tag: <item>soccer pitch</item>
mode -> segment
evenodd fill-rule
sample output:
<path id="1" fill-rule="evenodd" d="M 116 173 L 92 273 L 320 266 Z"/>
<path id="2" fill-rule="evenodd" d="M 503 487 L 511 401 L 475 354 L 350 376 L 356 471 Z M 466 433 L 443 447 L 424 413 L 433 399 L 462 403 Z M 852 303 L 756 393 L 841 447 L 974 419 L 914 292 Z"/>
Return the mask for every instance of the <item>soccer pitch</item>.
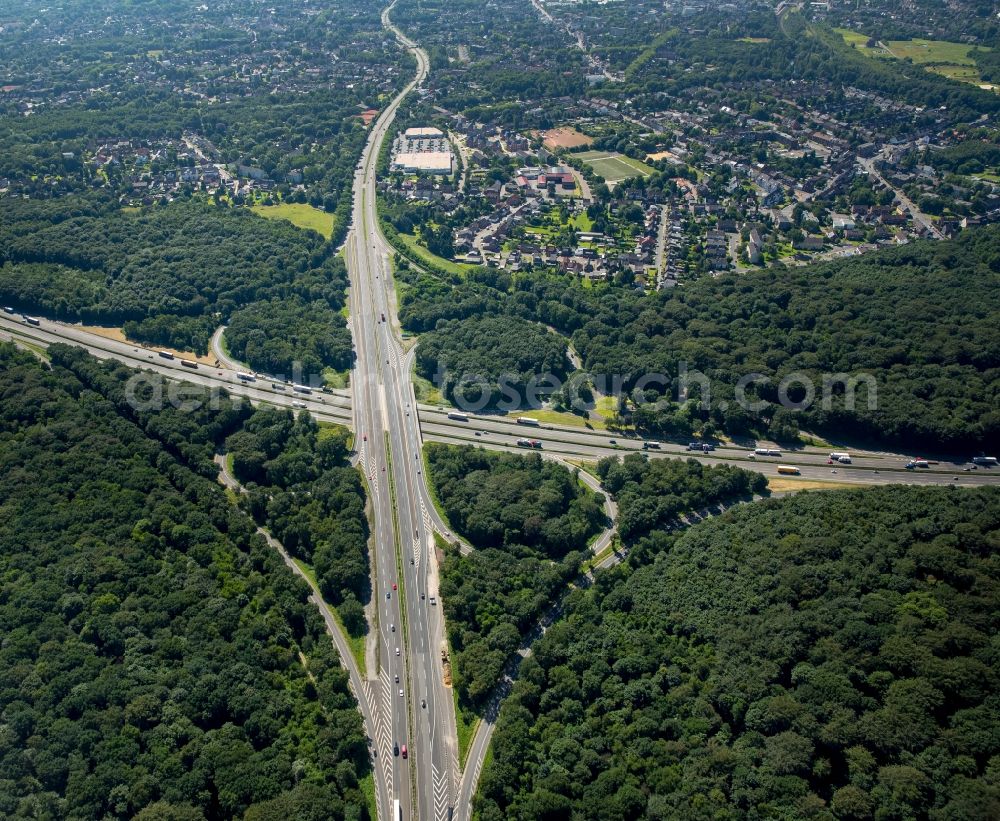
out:
<path id="1" fill-rule="evenodd" d="M 638 160 L 633 159 L 614 152 L 588 151 L 575 155 L 589 165 L 595 173 L 607 182 L 614 183 L 634 176 L 647 176 L 653 173 L 655 169 Z"/>

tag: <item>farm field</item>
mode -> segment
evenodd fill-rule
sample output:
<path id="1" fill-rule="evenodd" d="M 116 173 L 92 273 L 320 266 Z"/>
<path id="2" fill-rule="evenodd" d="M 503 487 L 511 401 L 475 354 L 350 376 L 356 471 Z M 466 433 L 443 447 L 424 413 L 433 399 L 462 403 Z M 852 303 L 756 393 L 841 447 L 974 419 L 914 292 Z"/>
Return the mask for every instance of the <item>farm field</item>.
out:
<path id="1" fill-rule="evenodd" d="M 614 152 L 588 151 L 575 155 L 591 167 L 595 173 L 607 182 L 612 184 L 628 178 L 639 176 L 647 176 L 655 172 L 654 168 L 638 160 L 633 159 Z"/>

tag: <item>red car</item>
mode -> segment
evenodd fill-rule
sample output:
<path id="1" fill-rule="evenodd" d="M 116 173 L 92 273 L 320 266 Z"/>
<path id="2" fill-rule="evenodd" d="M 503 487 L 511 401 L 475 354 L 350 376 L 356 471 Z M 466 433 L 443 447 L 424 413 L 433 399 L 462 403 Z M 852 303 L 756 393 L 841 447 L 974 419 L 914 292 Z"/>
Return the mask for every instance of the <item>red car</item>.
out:
<path id="1" fill-rule="evenodd" d="M 408 755 L 406 744 L 402 745 L 400 749 L 402 758 L 405 759 L 409 756 Z"/>
<path id="2" fill-rule="evenodd" d="M 393 591 L 396 591 L 397 589 L 397 584 L 393 582 L 392 587 Z"/>

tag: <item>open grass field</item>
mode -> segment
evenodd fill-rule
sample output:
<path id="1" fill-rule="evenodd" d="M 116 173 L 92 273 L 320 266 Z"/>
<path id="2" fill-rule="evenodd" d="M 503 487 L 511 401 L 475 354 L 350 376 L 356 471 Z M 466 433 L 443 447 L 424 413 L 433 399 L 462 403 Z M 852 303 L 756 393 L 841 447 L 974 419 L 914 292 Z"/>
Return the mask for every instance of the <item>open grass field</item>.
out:
<path id="1" fill-rule="evenodd" d="M 983 82 L 971 54 L 973 47 L 968 44 L 948 41 L 937 41 L 918 38 L 902 41 L 887 41 L 883 43 L 886 48 L 867 48 L 868 36 L 851 30 L 838 28 L 834 30 L 842 36 L 847 44 L 853 46 L 867 57 L 904 60 L 911 60 L 914 64 L 923 66 L 927 70 L 957 81 L 984 86 Z"/>
<path id="2" fill-rule="evenodd" d="M 933 41 L 921 39 L 913 39 L 906 41 L 889 41 L 885 44 L 894 57 L 901 59 L 911 59 L 915 63 L 921 64 L 930 63 L 942 63 L 971 66 L 975 65 L 974 59 L 968 55 L 973 47 L 967 44 L 944 41 Z"/>
<path id="3" fill-rule="evenodd" d="M 834 31 L 841 35 L 846 43 L 867 56 L 872 57 L 887 57 L 891 56 L 884 49 L 878 48 L 870 48 L 866 45 L 869 39 L 868 35 L 863 34 L 847 29 L 839 28 L 835 28 Z"/>
<path id="4" fill-rule="evenodd" d="M 978 70 L 974 66 L 952 65 L 935 65 L 927 67 L 927 70 L 960 82 L 980 84 L 981 78 Z"/>
<path id="5" fill-rule="evenodd" d="M 410 255 L 418 264 L 422 261 L 430 265 L 436 266 L 448 272 L 463 275 L 477 266 L 453 262 L 433 254 L 427 248 L 420 244 L 415 235 L 399 233 L 398 236 L 406 246 Z"/>
<path id="6" fill-rule="evenodd" d="M 793 479 L 786 477 L 768 477 L 768 489 L 775 493 L 788 493 L 802 491 L 856 489 L 858 485 L 849 483 L 825 482 L 827 481 Z"/>
<path id="7" fill-rule="evenodd" d="M 602 419 L 588 419 L 567 411 L 557 411 L 549 409 L 514 410 L 506 415 L 510 418 L 515 418 L 521 416 L 527 416 L 537 419 L 542 423 L 584 428 L 588 427 L 599 430 L 606 430 L 606 424 Z M 531 428 L 526 426 L 525 430 L 530 433 Z"/>
<path id="8" fill-rule="evenodd" d="M 283 203 L 271 206 L 253 205 L 252 210 L 260 216 L 270 219 L 285 219 L 300 228 L 315 231 L 328 240 L 332 237 L 334 222 L 334 216 L 324 211 L 307 204 L 289 203 Z"/>
<path id="9" fill-rule="evenodd" d="M 647 176 L 655 172 L 653 168 L 638 160 L 633 159 L 614 152 L 589 151 L 576 155 L 580 159 L 590 165 L 596 174 L 609 183 L 615 183 L 628 178 L 639 176 Z"/>

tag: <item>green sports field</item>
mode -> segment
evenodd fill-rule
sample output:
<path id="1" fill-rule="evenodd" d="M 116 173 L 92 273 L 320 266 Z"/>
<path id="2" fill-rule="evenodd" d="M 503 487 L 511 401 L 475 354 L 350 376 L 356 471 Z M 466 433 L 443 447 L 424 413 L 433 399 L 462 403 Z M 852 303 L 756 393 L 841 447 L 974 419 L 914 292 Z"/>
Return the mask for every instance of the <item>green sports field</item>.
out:
<path id="1" fill-rule="evenodd" d="M 639 176 L 647 176 L 655 172 L 655 169 L 638 160 L 624 156 L 616 152 L 588 151 L 575 155 L 590 166 L 596 174 L 609 183 L 615 183 L 628 178 Z"/>

